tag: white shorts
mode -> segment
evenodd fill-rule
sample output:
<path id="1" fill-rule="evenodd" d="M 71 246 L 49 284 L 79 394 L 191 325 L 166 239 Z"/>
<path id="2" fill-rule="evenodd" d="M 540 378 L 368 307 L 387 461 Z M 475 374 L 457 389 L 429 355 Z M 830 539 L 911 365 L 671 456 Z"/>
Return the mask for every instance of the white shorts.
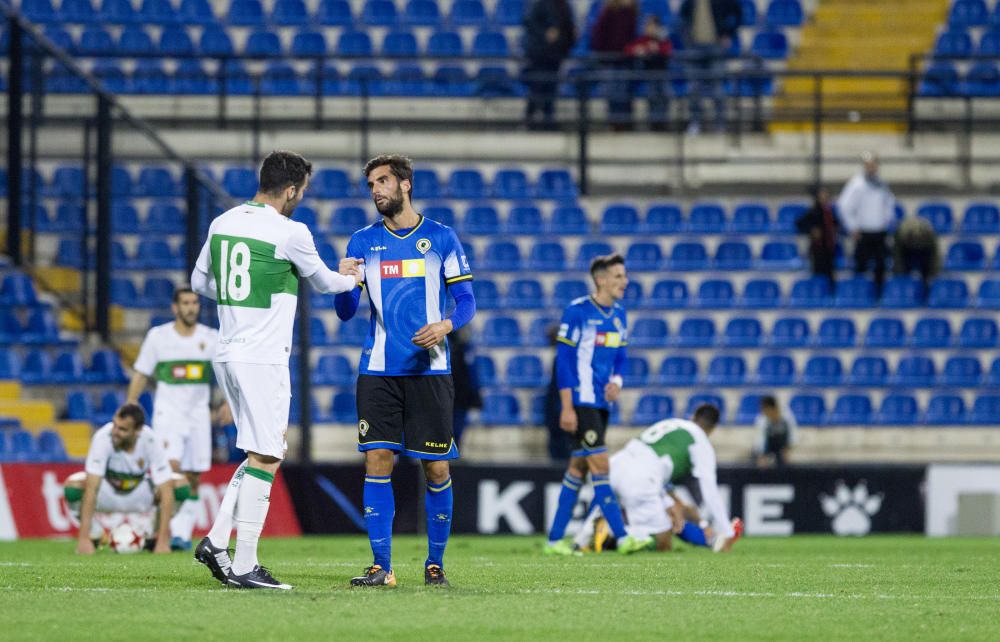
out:
<path id="1" fill-rule="evenodd" d="M 152 427 L 158 438 L 162 441 L 168 460 L 180 462 L 180 470 L 201 473 L 209 470 L 211 466 L 212 448 L 211 425 L 207 417 L 195 419 L 178 415 L 174 413 L 159 413 L 154 410 Z"/>
<path id="2" fill-rule="evenodd" d="M 287 365 L 255 364 L 232 362 L 213 363 L 217 382 L 223 391 L 231 409 L 237 429 L 237 447 L 247 452 L 284 459 L 287 446 L 286 440 L 291 394 L 289 370 Z"/>
<path id="3" fill-rule="evenodd" d="M 640 539 L 649 536 L 670 531 L 673 523 L 665 510 L 674 503 L 665 491 L 659 464 L 655 457 L 645 457 L 627 448 L 613 455 L 610 459 L 610 482 L 621 506 L 626 512 L 629 534 Z"/>
<path id="4" fill-rule="evenodd" d="M 151 482 L 148 478 L 143 480 L 130 493 L 118 493 L 110 483 L 105 479 L 100 482 L 95 511 L 102 513 L 144 513 L 153 509 L 155 505 L 155 493 Z"/>

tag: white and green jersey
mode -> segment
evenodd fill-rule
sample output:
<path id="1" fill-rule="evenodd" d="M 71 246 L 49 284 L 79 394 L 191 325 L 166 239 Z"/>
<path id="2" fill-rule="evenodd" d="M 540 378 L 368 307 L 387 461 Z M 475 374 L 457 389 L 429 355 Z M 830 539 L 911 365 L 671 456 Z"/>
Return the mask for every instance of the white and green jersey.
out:
<path id="1" fill-rule="evenodd" d="M 102 477 L 112 486 L 117 493 L 124 494 L 132 492 L 149 476 L 154 486 L 158 486 L 171 480 L 172 470 L 167 459 L 166 452 L 150 427 L 144 425 L 139 433 L 134 449 L 130 452 L 115 449 L 112 440 L 112 422 L 109 422 L 95 432 L 86 458 L 85 469 L 86 473 Z"/>
<path id="2" fill-rule="evenodd" d="M 293 329 L 296 312 L 299 277 L 309 277 L 321 270 L 329 270 L 319 257 L 311 234 L 304 224 L 289 219 L 269 205 L 248 202 L 224 212 L 213 221 L 195 267 L 192 284 L 198 292 L 195 275 L 199 272 L 210 275 L 214 297 L 218 304 L 220 335 L 215 361 L 260 364 L 287 365 L 291 349 Z"/>
<path id="3" fill-rule="evenodd" d="M 174 321 L 149 329 L 133 367 L 138 372 L 157 381 L 152 425 L 155 431 L 178 430 L 186 432 L 191 428 L 210 428 L 210 388 L 212 372 L 211 362 L 216 352 L 219 332 L 202 324 L 196 324 L 192 336 L 183 336 L 177 332 Z"/>

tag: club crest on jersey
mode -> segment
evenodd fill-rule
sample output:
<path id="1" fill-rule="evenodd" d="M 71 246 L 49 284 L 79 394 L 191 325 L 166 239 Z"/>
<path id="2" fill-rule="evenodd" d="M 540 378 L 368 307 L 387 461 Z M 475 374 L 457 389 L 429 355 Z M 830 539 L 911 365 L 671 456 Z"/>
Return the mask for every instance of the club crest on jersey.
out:
<path id="1" fill-rule="evenodd" d="M 422 254 L 426 254 L 430 250 L 431 246 L 431 241 L 426 238 L 420 238 L 416 243 L 416 249 Z"/>
<path id="2" fill-rule="evenodd" d="M 359 432 L 362 437 L 366 436 L 370 428 L 370 426 L 366 420 L 362 419 L 359 422 Z"/>

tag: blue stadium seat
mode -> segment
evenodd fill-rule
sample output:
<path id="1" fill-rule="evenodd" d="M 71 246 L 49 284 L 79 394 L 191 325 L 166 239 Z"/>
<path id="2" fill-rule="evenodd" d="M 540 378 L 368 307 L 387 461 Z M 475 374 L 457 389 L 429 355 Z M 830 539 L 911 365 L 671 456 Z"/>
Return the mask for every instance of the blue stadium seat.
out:
<path id="1" fill-rule="evenodd" d="M 484 310 L 500 309 L 501 305 L 501 299 L 498 287 L 494 281 L 487 279 L 477 279 L 472 282 L 473 291 L 476 301 L 477 309 Z"/>
<path id="2" fill-rule="evenodd" d="M 151 232 L 155 232 L 169 234 L 180 234 L 185 232 L 185 220 L 184 216 L 179 208 L 171 202 L 154 202 L 148 211 L 146 220 L 143 227 Z"/>
<path id="3" fill-rule="evenodd" d="M 6 345 L 16 343 L 20 341 L 23 330 L 19 319 L 13 310 L 8 310 L 0 309 L 0 344 Z"/>
<path id="4" fill-rule="evenodd" d="M 100 16 L 92 3 L 88 0 L 62 0 L 60 8 L 60 13 L 62 20 L 68 23 L 74 23 L 85 24 L 97 22 L 100 18 Z M 29 3 L 24 3 L 23 8 L 27 7 Z"/>
<path id="5" fill-rule="evenodd" d="M 250 168 L 230 167 L 225 170 L 223 176 L 222 185 L 230 195 L 236 198 L 251 198 L 256 192 L 258 183 L 258 179 L 254 171 Z"/>
<path id="6" fill-rule="evenodd" d="M 82 168 L 76 165 L 61 165 L 54 170 L 50 183 L 41 190 L 44 195 L 69 199 L 74 199 L 82 196 L 84 187 L 84 178 Z M 30 185 L 22 184 L 23 188 L 30 189 Z M 6 180 L 6 176 L 2 177 Z"/>
<path id="7" fill-rule="evenodd" d="M 406 4 L 401 20 L 401 23 L 412 26 L 435 27 L 441 24 L 441 17 L 437 2 L 433 0 L 409 0 Z"/>
<path id="8" fill-rule="evenodd" d="M 467 169 L 457 169 L 453 171 L 449 178 L 447 186 L 447 193 L 451 198 L 460 199 L 481 199 L 486 197 L 486 193 L 485 184 L 481 173 L 475 169 L 465 168 Z"/>
<path id="9" fill-rule="evenodd" d="M 594 258 L 610 254 L 613 250 L 610 244 L 599 241 L 589 241 L 582 244 L 579 249 L 575 263 L 575 267 L 580 270 L 589 270 L 590 264 Z"/>
<path id="10" fill-rule="evenodd" d="M 561 244 L 557 242 L 551 241 L 549 242 L 540 242 L 535 244 L 530 251 L 527 264 L 528 269 L 540 272 L 554 272 L 565 271 L 567 264 L 565 250 Z"/>
<path id="11" fill-rule="evenodd" d="M 454 31 L 436 31 L 432 33 L 427 42 L 426 51 L 426 55 L 432 57 L 458 57 L 462 55 L 463 48 L 460 35 Z"/>
<path id="12" fill-rule="evenodd" d="M 791 234 L 797 232 L 796 224 L 799 218 L 807 212 L 809 206 L 799 203 L 788 203 L 779 207 L 775 220 L 772 224 L 771 231 L 775 233 L 780 233 Z"/>
<path id="13" fill-rule="evenodd" d="M 163 239 L 146 239 L 140 241 L 136 254 L 136 260 L 139 266 L 149 269 L 183 269 L 185 265 L 185 258 L 177 252 Z"/>
<path id="14" fill-rule="evenodd" d="M 350 5 L 347 0 L 320 0 L 316 15 L 316 19 L 319 24 L 323 26 L 332 26 L 347 27 L 352 24 L 353 18 Z"/>
<path id="15" fill-rule="evenodd" d="M 917 216 L 926 219 L 932 226 L 937 234 L 946 234 L 951 232 L 953 223 L 952 207 L 947 203 L 941 202 L 929 202 L 919 205 L 917 212 Z"/>
<path id="16" fill-rule="evenodd" d="M 1000 386 L 1000 358 L 993 361 L 989 370 L 986 376 L 986 382 L 991 386 Z"/>
<path id="17" fill-rule="evenodd" d="M 626 360 L 622 374 L 625 386 L 631 388 L 641 387 L 648 384 L 650 377 L 650 368 L 646 358 L 634 356 L 629 356 Z"/>
<path id="18" fill-rule="evenodd" d="M 488 388 L 496 386 L 499 382 L 497 376 L 495 363 L 491 357 L 484 355 L 476 355 L 474 361 L 473 365 L 479 385 L 484 388 Z"/>
<path id="19" fill-rule="evenodd" d="M 263 26 L 265 22 L 265 18 L 262 6 L 260 0 L 232 0 L 227 14 L 229 23 L 238 26 Z"/>
<path id="20" fill-rule="evenodd" d="M 682 320 L 679 326 L 677 334 L 673 338 L 673 344 L 680 347 L 710 347 L 714 346 L 716 333 L 714 322 L 710 318 L 696 317 L 690 317 Z"/>
<path id="21" fill-rule="evenodd" d="M 503 304 L 505 308 L 534 310 L 543 308 L 545 303 L 545 296 L 541 283 L 534 279 L 517 279 L 510 282 Z"/>
<path id="22" fill-rule="evenodd" d="M 511 76 L 506 66 L 498 65 L 481 65 L 473 78 L 474 88 L 474 95 L 485 99 L 510 97 L 523 95 L 523 86 Z"/>
<path id="23" fill-rule="evenodd" d="M 770 386 L 789 386 L 793 384 L 795 375 L 795 366 L 791 357 L 779 354 L 764 355 L 758 363 L 757 369 L 752 381 L 756 384 Z"/>
<path id="24" fill-rule="evenodd" d="M 358 421 L 356 395 L 351 392 L 338 392 L 332 397 L 330 409 L 329 419 L 337 423 L 351 424 L 356 425 Z"/>
<path id="25" fill-rule="evenodd" d="M 760 57 L 766 60 L 784 60 L 788 54 L 788 43 L 787 38 L 782 31 L 774 30 L 765 30 L 757 33 L 752 40 L 751 53 Z"/>
<path id="26" fill-rule="evenodd" d="M 981 383 L 983 376 L 982 366 L 978 358 L 971 356 L 952 356 L 947 359 L 938 380 L 939 385 L 950 387 L 975 387 Z"/>
<path id="27" fill-rule="evenodd" d="M 311 207 L 299 205 L 295 210 L 292 216 L 292 220 L 302 223 L 308 227 L 310 231 L 314 236 L 319 233 L 318 222 L 318 216 L 315 210 Z"/>
<path id="28" fill-rule="evenodd" d="M 314 421 L 321 423 L 333 421 L 332 416 L 328 413 L 324 413 L 321 409 L 315 397 L 311 395 L 309 402 L 310 412 Z M 292 398 L 289 408 L 289 423 L 294 424 L 300 423 L 301 415 L 301 400 L 296 396 Z M 289 367 L 292 373 L 298 373 L 298 368 L 290 361 Z M 292 374 L 293 380 L 293 388 L 295 387 L 294 380 L 295 374 Z M 292 357 L 297 360 L 297 355 Z"/>
<path id="29" fill-rule="evenodd" d="M 873 318 L 870 323 L 864 341 L 864 346 L 869 347 L 894 348 L 903 346 L 905 341 L 906 333 L 905 329 L 901 320 L 896 318 Z"/>
<path id="30" fill-rule="evenodd" d="M 113 196 L 129 196 L 134 194 L 132 177 L 128 169 L 120 165 L 114 165 L 112 168 L 111 187 Z M 105 61 L 98 61 L 99 63 Z"/>
<path id="31" fill-rule="evenodd" d="M 763 234 L 769 232 L 770 220 L 770 216 L 769 211 L 766 205 L 759 203 L 744 203 L 737 206 L 734 211 L 732 220 L 729 228 L 731 232 L 738 234 Z"/>
<path id="32" fill-rule="evenodd" d="M 87 421 L 94 423 L 95 408 L 90 393 L 84 390 L 72 390 L 67 392 L 66 399 L 66 418 L 70 420 Z"/>
<path id="33" fill-rule="evenodd" d="M 387 31 L 384 37 L 381 51 L 382 55 L 388 57 L 413 58 L 418 55 L 418 45 L 415 36 L 411 31 L 398 30 Z"/>
<path id="34" fill-rule="evenodd" d="M 128 308 L 132 308 L 143 307 L 143 303 L 135 286 L 131 279 L 119 277 L 113 277 L 110 284 L 110 298 L 112 304 Z"/>
<path id="35" fill-rule="evenodd" d="M 871 421 L 873 410 L 870 398 L 866 395 L 852 394 L 846 394 L 838 397 L 834 407 L 827 417 L 826 423 L 837 425 L 867 426 Z"/>
<path id="36" fill-rule="evenodd" d="M 65 232 L 81 232 L 84 225 L 84 212 L 82 206 L 75 203 L 64 202 L 60 204 L 56 210 L 54 218 L 49 218 L 47 211 L 41 204 L 36 214 L 36 230 L 40 232 L 58 233 Z"/>
<path id="37" fill-rule="evenodd" d="M 27 322 L 20 335 L 20 341 L 26 344 L 59 344 L 59 326 L 51 309 L 46 307 L 35 307 L 29 316 Z"/>
<path id="38" fill-rule="evenodd" d="M 507 393 L 492 393 L 483 396 L 483 405 L 480 416 L 482 423 L 489 425 L 517 425 L 521 423 L 519 403 L 514 395 Z"/>
<path id="39" fill-rule="evenodd" d="M 320 170 L 313 175 L 309 187 L 310 194 L 318 198 L 325 199 L 340 199 L 349 198 L 351 191 L 351 182 L 346 172 L 341 169 L 328 168 Z"/>
<path id="40" fill-rule="evenodd" d="M 146 279 L 140 299 L 142 307 L 151 308 L 167 308 L 171 303 L 175 286 L 173 282 L 165 278 L 157 278 L 156 277 Z"/>
<path id="41" fill-rule="evenodd" d="M 281 54 L 281 42 L 277 34 L 269 30 L 261 29 L 250 33 L 245 44 L 243 52 L 244 56 L 259 57 L 267 57 L 276 56 Z"/>
<path id="42" fill-rule="evenodd" d="M 885 358 L 876 356 L 861 356 L 856 358 L 846 379 L 846 383 L 850 385 L 870 387 L 883 387 L 889 382 L 889 367 Z"/>
<path id="43" fill-rule="evenodd" d="M 99 12 L 103 22 L 113 24 L 128 24 L 142 21 L 137 15 L 131 0 L 104 0 L 101 5 Z"/>
<path id="44" fill-rule="evenodd" d="M 459 26 L 485 26 L 487 19 L 486 13 L 481 0 L 455 0 L 451 7 L 449 19 L 452 25 Z"/>
<path id="45" fill-rule="evenodd" d="M 742 396 L 733 419 L 733 424 L 741 426 L 746 426 L 753 425 L 760 411 L 760 402 L 763 395 L 756 393 L 749 393 Z"/>
<path id="46" fill-rule="evenodd" d="M 716 203 L 701 203 L 693 206 L 690 212 L 686 228 L 689 233 L 700 234 L 719 234 L 725 231 L 726 223 L 725 211 L 722 206 Z"/>
<path id="47" fill-rule="evenodd" d="M 53 363 L 48 379 L 48 383 L 59 384 L 76 384 L 83 383 L 86 379 L 84 364 L 78 352 L 74 350 L 58 353 Z M 93 383 L 104 383 L 95 381 Z"/>
<path id="48" fill-rule="evenodd" d="M 713 263 L 715 269 L 719 270 L 734 271 L 743 271 L 751 269 L 752 263 L 752 253 L 750 247 L 747 243 L 740 241 L 724 241 L 717 247 Z"/>
<path id="49" fill-rule="evenodd" d="M 659 318 L 641 317 L 632 322 L 628 338 L 629 346 L 639 348 L 662 348 L 667 346 L 669 331 L 666 321 Z"/>
<path id="50" fill-rule="evenodd" d="M 124 28 L 119 37 L 118 44 L 118 50 L 123 54 L 129 55 L 134 54 L 141 54 L 153 50 L 154 45 L 148 32 L 141 25 L 129 25 Z"/>
<path id="51" fill-rule="evenodd" d="M 909 276 L 897 276 L 888 280 L 884 286 L 880 302 L 881 306 L 886 308 L 903 309 L 921 307 L 926 297 L 923 284 L 918 280 Z"/>
<path id="52" fill-rule="evenodd" d="M 929 357 L 917 355 L 911 355 L 901 358 L 897 366 L 896 373 L 890 379 L 891 385 L 910 387 L 929 387 L 933 385 L 936 373 L 934 363 Z"/>
<path id="53" fill-rule="evenodd" d="M 565 308 L 574 300 L 581 297 L 587 296 L 589 289 L 587 283 L 581 280 L 573 279 L 568 279 L 555 282 L 551 305 L 556 308 L 561 309 Z M 635 328 L 630 335 L 630 344 L 635 337 Z M 536 269 L 530 267 L 533 264 L 529 261 L 529 269 Z M 478 303 L 478 294 L 477 296 L 477 305 Z"/>
<path id="54" fill-rule="evenodd" d="M 745 286 L 743 294 L 740 300 L 740 306 L 747 308 L 772 308 L 777 307 L 780 302 L 781 297 L 779 284 L 775 281 L 768 279 L 755 279 L 747 282 Z"/>
<path id="55" fill-rule="evenodd" d="M 680 233 L 684 228 L 683 216 L 679 206 L 671 204 L 657 204 L 650 206 L 643 221 L 640 225 L 638 231 L 643 234 L 673 234 Z"/>
<path id="56" fill-rule="evenodd" d="M 187 56 L 193 54 L 195 50 L 194 44 L 185 28 L 177 25 L 168 25 L 161 33 L 158 48 L 158 52 L 168 56 Z"/>
<path id="57" fill-rule="evenodd" d="M 37 447 L 34 436 L 30 432 L 23 430 L 16 430 L 11 432 L 9 438 L 7 459 L 16 462 L 35 462 L 38 458 Z"/>
<path id="58" fill-rule="evenodd" d="M 887 425 L 912 425 L 916 423 L 918 416 L 917 400 L 913 397 L 905 394 L 890 394 L 883 399 L 879 410 L 875 415 L 874 420 L 876 424 Z"/>
<path id="59" fill-rule="evenodd" d="M 541 212 L 538 208 L 531 204 L 514 205 L 510 210 L 504 227 L 508 234 L 521 235 L 538 235 L 542 233 L 544 226 Z"/>
<path id="60" fill-rule="evenodd" d="M 216 24 L 207 24 L 205 27 L 199 40 L 199 48 L 202 54 L 206 56 L 223 56 L 232 55 L 234 51 L 232 40 L 224 28 Z"/>
<path id="61" fill-rule="evenodd" d="M 672 248 L 668 264 L 670 269 L 677 271 L 692 271 L 707 270 L 709 266 L 708 256 L 704 245 L 698 242 L 679 242 Z"/>
<path id="62" fill-rule="evenodd" d="M 687 307 L 689 296 L 687 285 L 684 281 L 667 279 L 658 281 L 655 284 L 651 294 L 644 301 L 644 307 L 656 309 L 675 309 Z"/>
<path id="63" fill-rule="evenodd" d="M 948 24 L 952 27 L 961 28 L 983 26 L 987 25 L 989 21 L 989 11 L 985 4 L 984 0 L 955 0 L 951 7 L 948 18 Z"/>
<path id="64" fill-rule="evenodd" d="M 700 284 L 696 295 L 693 302 L 695 307 L 708 308 L 728 308 L 733 306 L 736 301 L 736 297 L 734 289 L 732 285 L 728 280 L 709 279 L 704 281 Z"/>
<path id="65" fill-rule="evenodd" d="M 367 32 L 345 29 L 338 38 L 337 45 L 337 52 L 343 56 L 362 57 L 369 57 L 373 55 L 373 50 L 371 38 Z"/>
<path id="66" fill-rule="evenodd" d="M 789 297 L 789 303 L 790 307 L 806 308 L 827 307 L 831 304 L 830 282 L 824 277 L 815 276 L 796 281 L 793 285 Z"/>
<path id="67" fill-rule="evenodd" d="M 353 205 L 342 205 L 344 206 L 335 207 L 331 215 L 330 232 L 335 235 L 342 236 L 349 236 L 368 224 L 367 215 L 365 209 L 361 207 Z"/>
<path id="68" fill-rule="evenodd" d="M 746 377 L 746 364 L 743 358 L 738 356 L 717 356 L 710 361 L 708 370 L 705 377 L 704 383 L 708 385 L 727 386 L 725 387 L 742 385 L 745 381 Z"/>
<path id="69" fill-rule="evenodd" d="M 397 63 L 387 77 L 383 87 L 384 95 L 401 96 L 423 96 L 427 94 L 429 85 L 420 64 L 404 63 Z"/>
<path id="70" fill-rule="evenodd" d="M 508 386 L 523 388 L 539 388 L 548 384 L 548 377 L 540 358 L 534 355 L 516 355 L 509 360 L 506 367 L 506 382 Z"/>
<path id="71" fill-rule="evenodd" d="M 467 209 L 463 220 L 462 229 L 463 233 L 468 234 L 491 236 L 495 236 L 499 234 L 500 230 L 500 220 L 497 211 L 492 205 L 486 204 L 480 204 L 471 206 Z"/>
<path id="72" fill-rule="evenodd" d="M 814 394 L 802 394 L 793 396 L 789 403 L 789 409 L 800 425 L 807 425 L 814 426 L 823 425 L 826 421 L 826 409 L 825 402 L 822 396 Z"/>
<path id="73" fill-rule="evenodd" d="M 87 55 L 94 55 L 107 54 L 113 52 L 115 45 L 110 34 L 103 27 L 96 25 L 92 25 L 85 28 L 80 37 L 77 46 L 77 50 L 80 54 Z"/>
<path id="74" fill-rule="evenodd" d="M 998 417 L 1000 417 L 1000 395 L 994 394 L 985 394 L 977 397 L 969 414 L 969 422 L 974 424 L 989 425 L 995 425 Z"/>
<path id="75" fill-rule="evenodd" d="M 182 196 L 182 191 L 168 168 L 159 166 L 145 166 L 140 171 L 135 186 L 136 196 L 147 197 L 167 197 Z"/>
<path id="76" fill-rule="evenodd" d="M 528 180 L 523 170 L 514 168 L 505 168 L 497 171 L 492 184 L 491 193 L 494 198 L 514 200 L 525 199 L 529 198 L 531 192 Z"/>
<path id="77" fill-rule="evenodd" d="M 796 317 L 784 317 L 776 320 L 771 332 L 770 341 L 770 346 L 785 348 L 804 347 L 809 343 L 810 337 L 810 331 L 808 323 L 804 318 Z"/>
<path id="78" fill-rule="evenodd" d="M 720 396 L 709 393 L 701 393 L 693 395 L 689 398 L 685 416 L 690 417 L 698 406 L 704 404 L 709 404 L 716 407 L 720 413 L 720 421 L 725 422 L 725 406 L 724 399 Z"/>
<path id="79" fill-rule="evenodd" d="M 169 0 L 142 0 L 137 16 L 140 21 L 147 24 L 168 25 L 172 25 L 178 23 L 180 19 L 174 6 Z"/>
<path id="80" fill-rule="evenodd" d="M 643 289 L 640 281 L 630 281 L 626 287 L 623 298 L 621 302 L 627 309 L 634 309 L 644 307 L 643 294 Z"/>
<path id="81" fill-rule="evenodd" d="M 997 25 L 999 21 L 994 17 L 994 25 L 983 32 L 980 38 L 977 51 L 977 54 L 982 57 L 996 57 L 1000 56 L 1000 29 Z"/>
<path id="82" fill-rule="evenodd" d="M 525 0 L 499 0 L 495 7 L 493 18 L 496 25 L 504 27 L 521 26 L 525 15 Z"/>
<path id="83" fill-rule="evenodd" d="M 300 30 L 293 38 L 290 50 L 292 57 L 313 57 L 325 55 L 328 50 L 326 40 L 322 32 L 313 30 Z M 310 72 L 311 77 L 315 72 Z"/>
<path id="84" fill-rule="evenodd" d="M 614 203 L 607 206 L 603 212 L 600 227 L 600 233 L 606 235 L 632 235 L 637 233 L 639 217 L 636 208 L 631 205 L 620 203 Z"/>
<path id="85" fill-rule="evenodd" d="M 284 26 L 305 26 L 310 20 L 307 9 L 303 0 L 275 0 L 274 6 L 270 18 L 270 22 L 275 25 Z"/>
<path id="86" fill-rule="evenodd" d="M 551 347 L 550 334 L 558 328 L 559 323 L 559 319 L 543 315 L 533 319 L 530 323 L 527 332 L 522 335 L 522 345 L 533 347 Z"/>
<path id="87" fill-rule="evenodd" d="M 0 286 L 0 305 L 9 306 L 33 306 L 39 303 L 33 281 L 27 275 L 17 272 L 5 275 Z"/>
<path id="88" fill-rule="evenodd" d="M 51 430 L 43 430 L 38 434 L 37 441 L 37 461 L 50 462 L 65 462 L 69 459 L 59 434 Z"/>
<path id="89" fill-rule="evenodd" d="M 855 325 L 852 319 L 846 318 L 833 317 L 822 320 L 819 326 L 818 331 L 813 341 L 814 344 L 821 347 L 836 348 L 842 347 L 846 348 L 855 346 L 856 332 Z"/>
<path id="90" fill-rule="evenodd" d="M 317 238 L 316 243 L 317 252 L 321 260 L 328 266 L 336 266 L 338 262 L 338 255 L 332 244 L 326 241 Z M 328 303 L 326 307 L 330 308 L 334 307 Z M 329 297 L 324 297 L 327 299 L 332 299 Z M 320 307 L 325 307 L 321 305 Z"/>
<path id="91" fill-rule="evenodd" d="M 20 8 L 25 17 L 34 22 L 43 23 L 58 22 L 60 17 L 55 10 L 50 0 L 23 0 Z"/>
<path id="92" fill-rule="evenodd" d="M 978 293 L 976 303 L 976 307 L 984 309 L 1000 309 L 1000 280 L 994 279 L 986 279 L 981 282 Z"/>
<path id="93" fill-rule="evenodd" d="M 378 26 L 387 27 L 395 25 L 399 20 L 395 4 L 390 0 L 366 0 L 362 9 L 360 22 L 364 25 L 371 26 Z"/>
<path id="94" fill-rule="evenodd" d="M 938 35 L 933 52 L 935 56 L 949 58 L 965 58 L 972 54 L 973 47 L 970 35 L 963 29 L 953 29 L 942 32 Z"/>
<path id="95" fill-rule="evenodd" d="M 342 386 L 350 386 L 354 381 L 354 373 L 350 362 L 345 356 L 339 355 L 321 355 L 316 366 L 312 373 L 312 379 L 314 384 L 319 385 Z"/>
<path id="96" fill-rule="evenodd" d="M 721 340 L 721 345 L 728 347 L 756 347 L 760 346 L 763 340 L 763 333 L 761 324 L 759 320 L 755 318 L 743 318 L 737 317 L 729 320 L 726 325 Z"/>
<path id="97" fill-rule="evenodd" d="M 967 348 L 993 348 L 997 347 L 998 339 L 998 328 L 995 320 L 988 318 L 968 318 L 963 323 L 958 338 L 958 342 L 959 346 Z"/>
<path id="98" fill-rule="evenodd" d="M 952 394 L 941 394 L 930 397 L 924 417 L 925 424 L 940 426 L 945 425 L 960 425 L 966 423 L 966 406 L 962 397 Z"/>
<path id="99" fill-rule="evenodd" d="M 926 97 L 939 97 L 952 96 L 958 93 L 959 87 L 959 79 L 956 67 L 949 62 L 937 61 L 928 66 L 918 87 L 918 95 Z"/>
<path id="100" fill-rule="evenodd" d="M 980 270 L 985 267 L 986 259 L 984 250 L 981 243 L 974 241 L 960 241 L 953 243 L 949 248 L 944 263 L 944 269 L 952 271 L 961 271 Z"/>
<path id="101" fill-rule="evenodd" d="M 126 375 L 119 356 L 111 350 L 97 350 L 91 356 L 91 362 L 89 367 L 86 371 L 85 378 L 88 383 L 105 384 L 123 384 L 128 382 Z"/>
<path id="102" fill-rule="evenodd" d="M 544 199 L 550 199 L 564 201 L 575 199 L 579 194 L 578 186 L 569 170 L 550 168 L 540 172 L 535 188 L 536 197 Z"/>
<path id="103" fill-rule="evenodd" d="M 351 321 L 339 323 L 336 336 L 336 343 L 339 345 L 351 345 L 355 346 L 363 343 L 368 335 L 370 327 L 370 321 L 367 317 L 355 316 Z"/>
<path id="104" fill-rule="evenodd" d="M 117 202 L 112 204 L 111 217 L 113 230 L 117 233 L 138 233 L 140 230 L 140 225 L 136 209 L 130 204 Z"/>
<path id="105" fill-rule="evenodd" d="M 798 249 L 795 243 L 779 241 L 768 241 L 764 245 L 757 263 L 758 268 L 764 270 L 780 269 L 783 270 L 796 270 L 803 267 L 803 262 L 798 253 Z"/>
<path id="106" fill-rule="evenodd" d="M 967 72 L 961 86 L 961 93 L 974 97 L 995 97 L 1000 96 L 1000 71 L 994 63 L 988 62 L 980 62 L 973 65 Z M 997 58 L 999 54 L 987 54 Z"/>
<path id="107" fill-rule="evenodd" d="M 431 168 L 418 168 L 413 170 L 412 187 L 412 193 L 422 199 L 435 199 L 442 197 L 442 191 L 439 179 L 435 170 Z"/>
<path id="108" fill-rule="evenodd" d="M 477 33 L 474 38 L 472 48 L 472 56 L 484 58 L 491 57 L 506 57 L 510 55 L 510 49 L 506 37 L 502 31 L 484 30 Z"/>
<path id="109" fill-rule="evenodd" d="M 20 379 L 22 383 L 29 385 L 45 384 L 51 382 L 52 360 L 48 353 L 44 350 L 31 350 L 25 356 L 23 361 L 20 366 Z"/>
<path id="110" fill-rule="evenodd" d="M 179 10 L 178 16 L 182 23 L 192 25 L 206 25 L 215 23 L 216 18 L 208 0 L 181 0 Z"/>
<path id="111" fill-rule="evenodd" d="M 663 255 L 660 247 L 657 243 L 651 242 L 638 242 L 630 245 L 626 253 L 625 262 L 629 270 L 637 272 L 652 271 L 657 271 L 662 267 L 663 261 Z"/>
<path id="112" fill-rule="evenodd" d="M 521 345 L 521 334 L 517 320 L 511 317 L 498 316 L 487 319 L 484 324 L 480 342 L 484 347 L 509 347 Z"/>
<path id="113" fill-rule="evenodd" d="M 671 398 L 667 396 L 655 394 L 644 394 L 639 399 L 632 417 L 632 425 L 647 425 L 652 424 L 667 418 L 673 417 L 673 402 Z"/>
<path id="114" fill-rule="evenodd" d="M 855 276 L 848 279 L 838 281 L 835 288 L 834 299 L 834 305 L 839 308 L 864 308 L 871 307 L 876 304 L 874 282 L 861 276 Z"/>
<path id="115" fill-rule="evenodd" d="M 928 297 L 928 305 L 933 308 L 946 308 L 955 309 L 967 307 L 969 295 L 967 285 L 963 280 L 949 279 L 938 279 L 932 283 Z"/>
<path id="116" fill-rule="evenodd" d="M 971 205 L 966 209 L 961 226 L 961 233 L 966 234 L 993 234 L 1000 233 L 1000 211 L 997 206 L 991 203 L 976 203 Z"/>
<path id="117" fill-rule="evenodd" d="M 843 369 L 839 358 L 832 356 L 820 355 L 810 357 L 806 363 L 801 379 L 801 384 L 812 386 L 836 386 L 841 384 L 843 380 Z"/>
<path id="118" fill-rule="evenodd" d="M 698 375 L 698 362 L 693 357 L 683 356 L 674 356 L 665 358 L 660 365 L 660 369 L 656 377 L 657 383 L 663 386 L 692 386 L 697 383 Z"/>
<path id="119" fill-rule="evenodd" d="M 139 60 L 133 69 L 132 76 L 131 91 L 136 94 L 153 95 L 170 93 L 171 81 L 160 60 Z"/>
<path id="120" fill-rule="evenodd" d="M 908 343 L 914 347 L 935 348 L 948 347 L 951 343 L 951 328 L 947 319 L 936 317 L 926 317 L 918 320 L 909 339 Z"/>
<path id="121" fill-rule="evenodd" d="M 804 18 L 804 13 L 799 0 L 772 0 L 767 9 L 765 17 L 765 24 L 769 27 L 797 27 L 802 25 Z"/>

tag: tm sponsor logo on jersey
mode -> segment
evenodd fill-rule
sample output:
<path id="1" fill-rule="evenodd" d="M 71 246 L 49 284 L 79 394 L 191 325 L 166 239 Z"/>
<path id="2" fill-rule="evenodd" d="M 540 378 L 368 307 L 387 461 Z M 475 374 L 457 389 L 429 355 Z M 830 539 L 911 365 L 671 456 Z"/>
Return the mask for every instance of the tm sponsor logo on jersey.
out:
<path id="1" fill-rule="evenodd" d="M 620 333 L 615 332 L 601 332 L 596 334 L 595 341 L 596 345 L 607 347 L 620 347 L 622 342 Z"/>
<path id="2" fill-rule="evenodd" d="M 382 279 L 402 278 L 425 277 L 425 259 L 406 259 L 408 260 L 387 261 L 380 264 Z"/>

